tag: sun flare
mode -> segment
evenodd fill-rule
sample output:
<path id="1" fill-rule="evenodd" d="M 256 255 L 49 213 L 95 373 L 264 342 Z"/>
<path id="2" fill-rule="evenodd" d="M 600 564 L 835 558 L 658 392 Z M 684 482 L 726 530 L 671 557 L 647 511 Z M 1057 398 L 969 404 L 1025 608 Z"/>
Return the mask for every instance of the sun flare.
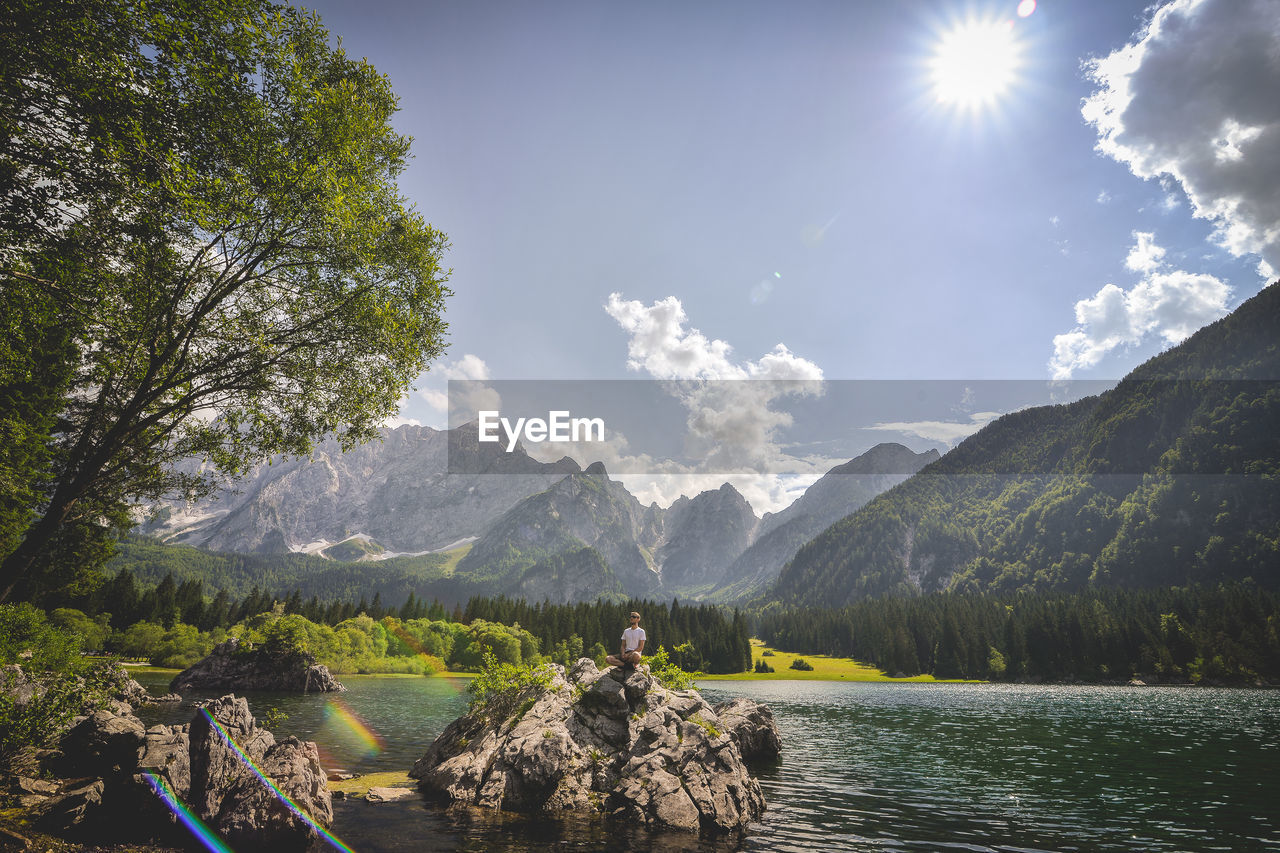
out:
<path id="1" fill-rule="evenodd" d="M 943 35 L 935 50 L 930 66 L 935 95 L 939 102 L 963 108 L 977 108 L 991 104 L 1007 91 L 1014 81 L 1021 65 L 1021 50 L 1013 30 L 1012 22 L 971 22 L 959 24 Z"/>

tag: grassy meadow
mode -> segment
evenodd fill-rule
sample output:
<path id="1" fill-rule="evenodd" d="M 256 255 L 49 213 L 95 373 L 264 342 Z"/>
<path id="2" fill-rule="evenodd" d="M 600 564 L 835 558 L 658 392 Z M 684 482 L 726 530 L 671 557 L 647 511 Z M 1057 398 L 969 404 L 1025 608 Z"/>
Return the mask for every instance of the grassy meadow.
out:
<path id="1" fill-rule="evenodd" d="M 879 682 L 938 682 L 932 675 L 921 675 L 908 678 L 894 678 L 883 671 L 850 659 L 808 654 L 800 655 L 771 649 L 760 640 L 753 637 L 750 641 L 752 649 L 752 665 L 762 659 L 775 669 L 774 673 L 761 673 L 751 672 L 720 675 L 697 675 L 697 682 L 724 680 L 805 680 Z M 797 658 L 802 658 L 813 667 L 812 671 L 792 669 L 790 664 Z"/>

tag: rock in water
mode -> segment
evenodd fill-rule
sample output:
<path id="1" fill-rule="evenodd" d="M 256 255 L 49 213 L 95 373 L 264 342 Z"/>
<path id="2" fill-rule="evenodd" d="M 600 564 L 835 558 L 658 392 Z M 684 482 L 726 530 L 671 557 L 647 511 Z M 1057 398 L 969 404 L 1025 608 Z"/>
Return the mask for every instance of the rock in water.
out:
<path id="1" fill-rule="evenodd" d="M 744 761 L 748 763 L 769 762 L 778 759 L 781 751 L 781 739 L 770 708 L 741 697 L 714 706 L 716 712 L 738 747 Z"/>
<path id="2" fill-rule="evenodd" d="M 36 773 L 55 777 L 48 780 L 18 775 L 12 782 L 36 828 L 96 843 L 153 840 L 179 845 L 191 840 L 158 793 L 164 787 L 239 852 L 268 850 L 272 853 L 307 850 L 318 836 L 317 827 L 328 827 L 333 820 L 331 798 L 315 744 L 287 736 L 278 741 L 271 733 L 257 726 L 244 699 L 230 695 L 210 703 L 187 725 L 145 727 L 135 715 L 100 709 L 76 719 L 60 739 L 58 750 L 45 750 Z M 9 775 L 0 767 L 0 782 Z"/>
<path id="3" fill-rule="evenodd" d="M 305 692 L 339 692 L 347 689 L 331 675 L 326 666 L 316 663 L 315 658 L 307 652 L 273 650 L 267 647 L 241 648 L 238 638 L 231 638 L 215 647 L 209 655 L 174 678 L 170 685 L 170 690 L 272 690 Z"/>
<path id="4" fill-rule="evenodd" d="M 715 710 L 695 690 L 669 691 L 642 666 L 629 672 L 612 667 L 601 672 L 585 657 L 568 671 L 555 664 L 549 687 L 529 687 L 508 706 L 515 710 L 503 719 L 491 719 L 495 704 L 478 707 L 449 725 L 409 773 L 423 790 L 455 802 L 498 809 L 529 812 L 596 811 L 660 827 L 725 831 L 741 828 L 762 816 L 766 805 L 758 782 L 749 776 L 737 745 Z"/>
<path id="5" fill-rule="evenodd" d="M 277 794 L 273 787 L 324 827 L 332 824 L 332 802 L 315 744 L 287 736 L 278 742 L 270 732 L 256 726 L 245 699 L 226 695 L 207 706 L 193 720 L 190 727 L 191 804 L 195 812 L 236 850 L 304 850 L 316 834 L 312 826 L 301 819 Z"/>

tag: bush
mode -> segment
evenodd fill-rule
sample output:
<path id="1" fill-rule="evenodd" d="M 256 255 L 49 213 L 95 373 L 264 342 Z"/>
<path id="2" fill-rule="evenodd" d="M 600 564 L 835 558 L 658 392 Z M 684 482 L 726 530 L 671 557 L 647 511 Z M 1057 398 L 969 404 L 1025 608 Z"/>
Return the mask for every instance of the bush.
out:
<path id="1" fill-rule="evenodd" d="M 473 697 L 470 706 L 473 710 L 483 705 L 490 720 L 496 723 L 505 720 L 513 714 L 526 690 L 532 687 L 547 687 L 551 683 L 553 672 L 549 665 L 516 664 L 499 661 L 491 651 L 484 651 L 480 673 L 467 686 Z"/>
<path id="2" fill-rule="evenodd" d="M 23 669 L 0 672 L 0 765 L 8 766 L 13 756 L 24 747 L 46 747 L 60 734 L 72 717 L 89 708 L 104 705 L 113 664 L 102 664 L 91 667 L 79 653 L 80 635 L 56 628 L 47 622 L 43 611 L 24 603 L 16 605 L 0 605 L 0 665 L 18 664 Z M 25 702 L 20 702 L 17 687 L 20 680 L 35 682 L 32 693 Z"/>
<path id="3" fill-rule="evenodd" d="M 801 671 L 811 671 L 815 668 L 802 658 L 798 657 L 790 663 L 790 668 Z"/>
<path id="4" fill-rule="evenodd" d="M 756 662 L 754 668 L 754 672 L 759 673 L 774 673 L 775 669 L 762 659 Z"/>
<path id="5" fill-rule="evenodd" d="M 649 673 L 669 689 L 682 690 L 693 687 L 694 679 L 693 675 L 685 671 L 671 661 L 664 646 L 660 646 L 657 653 L 648 659 Z"/>
<path id="6" fill-rule="evenodd" d="M 48 622 L 43 611 L 27 603 L 0 604 L 0 665 L 19 664 L 28 674 L 35 675 L 51 672 L 76 674 L 84 671 L 88 666 L 80 654 L 82 640 L 78 634 L 64 630 L 59 630 Z"/>

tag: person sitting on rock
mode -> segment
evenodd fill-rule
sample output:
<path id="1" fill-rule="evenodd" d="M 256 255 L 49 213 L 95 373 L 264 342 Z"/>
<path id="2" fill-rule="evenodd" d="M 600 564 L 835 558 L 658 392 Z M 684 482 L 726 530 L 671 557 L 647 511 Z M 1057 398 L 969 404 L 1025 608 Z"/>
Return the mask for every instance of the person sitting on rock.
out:
<path id="1" fill-rule="evenodd" d="M 630 625 L 622 632 L 620 652 L 618 655 L 609 655 L 606 659 L 607 663 L 613 666 L 633 669 L 640 663 L 644 646 L 646 641 L 646 634 L 643 628 L 639 627 L 640 615 L 633 611 L 629 617 Z"/>

